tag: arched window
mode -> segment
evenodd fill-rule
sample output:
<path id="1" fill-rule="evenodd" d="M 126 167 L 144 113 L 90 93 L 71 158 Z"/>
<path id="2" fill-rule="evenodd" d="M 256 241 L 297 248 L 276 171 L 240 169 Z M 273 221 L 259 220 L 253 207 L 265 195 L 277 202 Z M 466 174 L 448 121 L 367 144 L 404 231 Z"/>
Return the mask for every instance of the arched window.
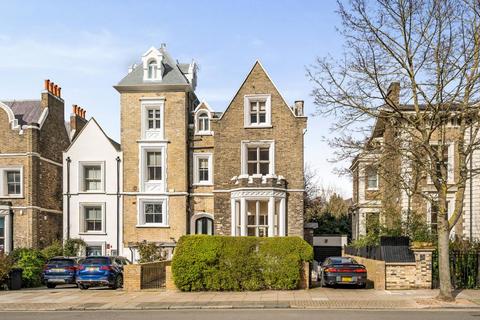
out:
<path id="1" fill-rule="evenodd" d="M 200 234 L 213 235 L 213 221 L 211 218 L 207 217 L 202 217 L 195 220 L 195 232 L 196 234 Z"/>
<path id="2" fill-rule="evenodd" d="M 157 62 L 154 60 L 153 60 L 148 63 L 148 78 L 151 79 L 156 79 L 157 77 Z"/>
<path id="3" fill-rule="evenodd" d="M 205 112 L 203 112 L 198 115 L 198 132 L 207 132 L 210 130 L 209 127 L 209 117 L 207 113 Z"/>

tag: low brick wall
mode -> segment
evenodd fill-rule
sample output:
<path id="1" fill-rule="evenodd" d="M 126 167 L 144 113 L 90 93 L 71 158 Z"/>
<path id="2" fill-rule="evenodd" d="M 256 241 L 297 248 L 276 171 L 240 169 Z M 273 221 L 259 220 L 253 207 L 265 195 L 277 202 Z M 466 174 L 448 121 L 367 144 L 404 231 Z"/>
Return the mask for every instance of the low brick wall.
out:
<path id="1" fill-rule="evenodd" d="M 402 263 L 400 262 L 386 262 L 378 260 L 369 259 L 357 256 L 352 256 L 357 262 L 366 266 L 368 274 L 368 280 L 373 282 L 375 290 L 397 290 L 420 289 L 431 289 L 432 285 L 432 249 L 412 249 L 415 257 L 415 262 Z"/>
<path id="2" fill-rule="evenodd" d="M 369 282 L 373 284 L 374 289 L 379 290 L 386 290 L 386 269 L 385 262 L 383 261 L 364 258 L 363 257 L 346 255 L 351 257 L 355 259 L 359 263 L 363 265 L 367 268 L 367 278 Z"/>
<path id="3" fill-rule="evenodd" d="M 146 277 L 144 274 L 143 283 L 155 281 L 158 277 L 159 278 L 163 279 L 163 283 L 165 283 L 167 278 L 167 267 L 169 268 L 171 264 L 171 261 L 161 261 L 157 262 L 148 263 L 140 264 L 133 264 L 124 266 L 124 290 L 129 292 L 142 290 L 142 270 L 144 273 L 146 268 L 151 269 L 153 268 L 158 271 L 154 273 L 150 272 Z"/>

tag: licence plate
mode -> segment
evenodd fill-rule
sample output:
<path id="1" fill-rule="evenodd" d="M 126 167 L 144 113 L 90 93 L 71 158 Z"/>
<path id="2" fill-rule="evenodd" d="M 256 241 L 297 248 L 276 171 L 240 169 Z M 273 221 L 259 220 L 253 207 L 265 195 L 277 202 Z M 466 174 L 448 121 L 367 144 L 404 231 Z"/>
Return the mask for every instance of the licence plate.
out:
<path id="1" fill-rule="evenodd" d="M 100 270 L 99 269 L 98 267 L 89 267 L 88 266 L 87 271 L 91 272 L 96 271 Z"/>
<path id="2" fill-rule="evenodd" d="M 50 279 L 49 282 L 54 283 L 65 283 L 65 279 Z"/>
<path id="3" fill-rule="evenodd" d="M 51 272 L 58 272 L 56 273 L 61 272 L 65 272 L 65 270 L 61 268 L 53 268 L 52 270 L 51 268 Z"/>
<path id="4" fill-rule="evenodd" d="M 342 278 L 342 282 L 352 282 L 352 277 L 342 277 L 341 280 Z"/>

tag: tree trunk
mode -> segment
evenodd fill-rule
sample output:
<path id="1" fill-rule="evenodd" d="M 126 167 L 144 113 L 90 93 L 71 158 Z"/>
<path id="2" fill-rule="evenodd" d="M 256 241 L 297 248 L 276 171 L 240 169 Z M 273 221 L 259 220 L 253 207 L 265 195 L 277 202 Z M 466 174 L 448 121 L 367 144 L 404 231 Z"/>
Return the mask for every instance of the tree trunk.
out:
<path id="1" fill-rule="evenodd" d="M 446 191 L 442 192 L 439 192 L 439 200 L 437 220 L 438 246 L 438 261 L 439 273 L 440 291 L 437 298 L 446 301 L 453 301 L 454 299 L 452 292 L 451 278 L 450 273 L 449 246 L 450 239 L 449 238 L 448 211 L 446 207 Z"/>

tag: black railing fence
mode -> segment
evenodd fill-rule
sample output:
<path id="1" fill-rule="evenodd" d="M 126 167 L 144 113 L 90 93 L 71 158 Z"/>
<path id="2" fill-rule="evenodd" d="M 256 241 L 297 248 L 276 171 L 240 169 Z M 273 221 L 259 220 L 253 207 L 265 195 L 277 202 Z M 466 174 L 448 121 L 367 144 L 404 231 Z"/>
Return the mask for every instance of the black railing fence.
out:
<path id="1" fill-rule="evenodd" d="M 450 250 L 450 269 L 452 285 L 455 289 L 475 289 L 480 287 L 479 271 L 480 261 L 480 253 L 474 250 L 466 251 L 462 251 Z M 439 275 L 438 252 L 434 251 L 432 259 L 433 266 L 432 267 L 432 288 L 439 288 Z"/>

